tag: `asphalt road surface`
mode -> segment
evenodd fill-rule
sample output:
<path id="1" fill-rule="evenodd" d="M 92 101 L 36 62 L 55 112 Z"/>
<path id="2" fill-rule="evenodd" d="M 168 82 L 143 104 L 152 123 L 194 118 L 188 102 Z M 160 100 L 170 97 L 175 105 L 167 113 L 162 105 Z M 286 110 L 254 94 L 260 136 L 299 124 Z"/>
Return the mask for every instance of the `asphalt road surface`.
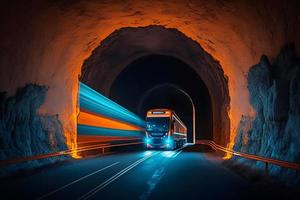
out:
<path id="1" fill-rule="evenodd" d="M 231 199 L 255 199 L 257 194 L 250 184 L 220 164 L 220 159 L 213 152 L 205 150 L 199 146 L 187 146 L 183 148 L 172 151 L 147 150 L 131 151 L 66 162 L 40 170 L 36 172 L 22 175 L 1 180 L 1 199 L 95 199 L 127 199 L 132 200 L 137 199 L 141 200 L 152 199 L 214 199 L 218 200 Z"/>

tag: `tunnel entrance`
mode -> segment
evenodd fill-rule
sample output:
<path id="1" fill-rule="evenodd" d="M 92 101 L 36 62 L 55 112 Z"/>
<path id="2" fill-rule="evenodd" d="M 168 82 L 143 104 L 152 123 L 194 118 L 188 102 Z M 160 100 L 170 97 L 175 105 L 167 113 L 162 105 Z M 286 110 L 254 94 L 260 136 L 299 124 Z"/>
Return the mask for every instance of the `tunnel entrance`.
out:
<path id="1" fill-rule="evenodd" d="M 212 139 L 216 142 L 225 146 L 229 143 L 230 129 L 230 122 L 228 114 L 230 98 L 229 99 L 227 79 L 219 63 L 196 42 L 186 36 L 176 29 L 168 28 L 161 26 L 146 26 L 148 27 L 129 28 L 122 28 L 112 33 L 95 49 L 90 57 L 86 59 L 82 67 L 81 81 L 125 107 L 143 117 L 145 117 L 145 111 L 150 108 L 157 107 L 162 107 L 173 108 L 190 128 L 189 141 L 192 141 L 194 130 L 196 139 Z M 194 104 L 195 117 L 193 131 L 193 119 L 191 102 L 187 96 L 189 96 Z M 167 84 L 175 86 L 170 88 Z M 161 98 L 154 98 L 158 96 Z"/>
<path id="2" fill-rule="evenodd" d="M 147 110 L 155 108 L 168 108 L 174 110 L 187 126 L 188 130 L 188 142 L 194 142 L 194 137 L 197 139 L 212 139 L 212 113 L 210 96 L 205 85 L 198 75 L 188 65 L 173 57 L 158 55 L 150 55 L 138 59 L 130 64 L 121 72 L 112 85 L 110 92 L 110 98 L 125 107 L 140 115 L 140 117 L 145 118 Z M 193 119 L 193 109 L 195 112 L 195 119 Z"/>

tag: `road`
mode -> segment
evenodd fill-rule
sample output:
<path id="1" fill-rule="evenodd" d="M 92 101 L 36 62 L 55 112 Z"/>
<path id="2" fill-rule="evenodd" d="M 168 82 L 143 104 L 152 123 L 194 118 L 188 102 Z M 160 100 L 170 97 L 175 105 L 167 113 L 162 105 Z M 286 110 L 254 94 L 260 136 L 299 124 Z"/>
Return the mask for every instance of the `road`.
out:
<path id="1" fill-rule="evenodd" d="M 1 196 L 8 195 L 5 199 L 140 199 L 140 200 L 153 199 L 254 199 L 256 195 L 253 188 L 243 179 L 221 165 L 220 160 L 214 153 L 205 149 L 199 145 L 195 146 L 190 146 L 174 151 L 167 151 L 149 150 L 131 151 L 72 161 L 63 163 L 32 173 L 12 178 L 1 179 Z"/>

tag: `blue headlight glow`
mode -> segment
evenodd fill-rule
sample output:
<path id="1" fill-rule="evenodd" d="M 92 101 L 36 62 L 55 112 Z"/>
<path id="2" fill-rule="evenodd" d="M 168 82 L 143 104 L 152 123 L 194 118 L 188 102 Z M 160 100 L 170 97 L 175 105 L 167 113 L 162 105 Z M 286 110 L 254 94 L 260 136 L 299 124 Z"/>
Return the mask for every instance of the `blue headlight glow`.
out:
<path id="1" fill-rule="evenodd" d="M 145 138 L 145 143 L 148 144 L 150 143 L 151 139 L 149 138 Z"/>
<path id="2" fill-rule="evenodd" d="M 171 138 L 167 138 L 166 140 L 165 138 L 165 144 L 170 145 L 172 143 L 172 139 Z"/>

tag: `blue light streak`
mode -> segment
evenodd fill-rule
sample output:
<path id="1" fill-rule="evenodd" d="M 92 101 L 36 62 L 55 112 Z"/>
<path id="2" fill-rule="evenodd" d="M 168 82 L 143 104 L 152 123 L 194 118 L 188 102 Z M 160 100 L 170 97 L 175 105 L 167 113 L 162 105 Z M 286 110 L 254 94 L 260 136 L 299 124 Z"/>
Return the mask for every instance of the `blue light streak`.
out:
<path id="1" fill-rule="evenodd" d="M 145 122 L 136 115 L 128 110 L 102 95 L 86 85 L 80 82 L 79 92 L 79 96 L 80 108 L 98 114 L 129 123 L 135 125 L 142 127 L 145 127 Z"/>
<path id="2" fill-rule="evenodd" d="M 145 130 L 145 121 L 130 111 L 114 102 L 108 98 L 102 95 L 86 85 L 80 82 L 79 85 L 79 104 L 80 110 L 86 111 L 113 119 L 140 127 Z M 117 129 L 90 126 L 81 124 L 78 124 L 77 129 L 78 134 L 83 135 L 89 135 L 112 136 L 120 136 L 144 137 L 144 131 L 121 130 Z"/>

